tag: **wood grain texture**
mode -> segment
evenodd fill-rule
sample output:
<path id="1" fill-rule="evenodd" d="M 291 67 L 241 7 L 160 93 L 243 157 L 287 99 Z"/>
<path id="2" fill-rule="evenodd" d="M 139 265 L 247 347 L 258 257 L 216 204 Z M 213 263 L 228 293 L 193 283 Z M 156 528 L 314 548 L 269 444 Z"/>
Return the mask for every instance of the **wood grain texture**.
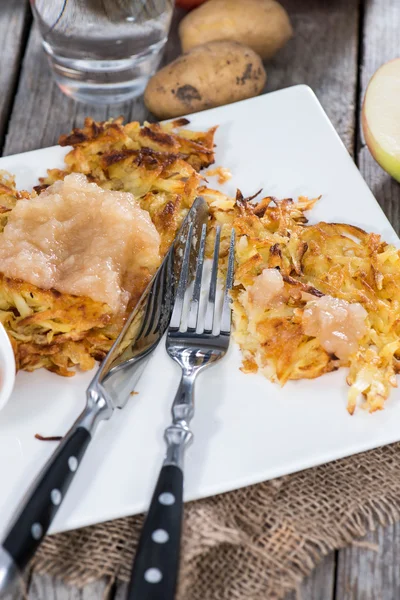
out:
<path id="1" fill-rule="evenodd" d="M 9 112 L 13 99 L 14 93 L 18 78 L 20 63 L 24 46 L 24 37 L 27 35 L 30 18 L 30 14 L 27 0 L 16 0 L 12 2 L 2 2 L 0 12 L 0 87 L 1 91 L 0 98 L 0 146 L 2 146 L 5 132 L 7 128 Z"/>
<path id="2" fill-rule="evenodd" d="M 39 576 L 35 574 L 32 578 L 29 590 L 29 600 L 111 600 L 110 595 L 110 587 L 106 581 L 101 580 L 87 585 L 81 590 L 72 586 L 68 586 L 53 578 L 45 575 Z"/>
<path id="3" fill-rule="evenodd" d="M 335 554 L 331 553 L 318 565 L 314 571 L 299 584 L 298 588 L 286 597 L 285 600 L 334 600 L 335 572 Z"/>
<path id="4" fill-rule="evenodd" d="M 8 593 L 3 597 L 1 597 L 1 600 L 26 600 L 29 587 L 30 579 L 30 574 L 26 572 L 23 579 L 20 583 L 16 583 L 13 591 Z"/>
<path id="5" fill-rule="evenodd" d="M 266 65 L 267 73 L 267 92 L 297 84 L 307 84 L 313 89 L 347 148 L 352 154 L 354 149 L 354 135 L 356 96 L 359 0 L 337 0 L 329 2 L 318 0 L 280 0 L 288 12 L 294 28 L 294 38 Z"/>
<path id="6" fill-rule="evenodd" d="M 376 531 L 369 533 L 361 542 L 357 542 L 347 548 L 343 549 L 339 554 L 336 588 L 336 600 L 394 600 L 400 598 L 400 523 L 383 528 L 379 527 Z"/>
<path id="7" fill-rule="evenodd" d="M 360 92 L 360 106 L 364 96 L 369 80 L 380 65 L 400 55 L 399 37 L 400 7 L 398 0 L 365 0 L 364 24 L 362 46 Z M 399 211 L 400 197 L 400 185 L 381 169 L 374 160 L 365 144 L 361 130 L 360 133 L 357 157 L 359 167 L 364 177 L 397 233 L 400 231 Z"/>

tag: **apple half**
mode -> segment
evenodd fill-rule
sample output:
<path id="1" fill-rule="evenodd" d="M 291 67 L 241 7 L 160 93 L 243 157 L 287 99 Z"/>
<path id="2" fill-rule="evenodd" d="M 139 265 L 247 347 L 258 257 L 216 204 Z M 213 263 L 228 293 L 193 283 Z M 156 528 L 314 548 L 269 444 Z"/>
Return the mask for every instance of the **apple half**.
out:
<path id="1" fill-rule="evenodd" d="M 400 183 L 400 58 L 391 61 L 381 66 L 372 77 L 368 85 L 363 103 L 361 119 L 366 143 L 372 155 L 382 168 Z"/>

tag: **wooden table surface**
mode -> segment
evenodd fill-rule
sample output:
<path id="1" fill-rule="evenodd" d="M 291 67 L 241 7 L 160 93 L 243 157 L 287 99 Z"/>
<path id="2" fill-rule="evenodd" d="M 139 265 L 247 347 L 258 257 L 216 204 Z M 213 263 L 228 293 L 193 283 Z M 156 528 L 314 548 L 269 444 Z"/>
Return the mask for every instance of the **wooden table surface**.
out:
<path id="1" fill-rule="evenodd" d="M 400 0 L 280 0 L 291 16 L 296 36 L 267 66 L 268 78 L 266 92 L 301 83 L 312 87 L 373 192 L 395 229 L 399 233 L 400 186 L 378 167 L 365 145 L 360 128 L 360 108 L 369 78 L 382 63 L 400 55 L 399 29 L 400 23 Z M 122 114 L 128 119 L 143 120 L 148 116 L 141 100 L 111 108 L 102 108 L 76 104 L 61 93 L 51 79 L 46 59 L 42 52 L 38 33 L 33 24 L 28 2 L 24 0 L 0 0 L 0 145 L 3 156 L 56 144 L 60 134 L 67 132 L 74 126 L 80 126 L 85 116 L 90 115 L 99 120 Z M 287 600 L 394 600 L 400 597 L 400 523 L 371 532 L 364 540 L 329 555 Z M 100 598 L 124 600 L 124 586 L 108 588 L 107 582 L 100 581 L 79 591 L 45 577 L 34 575 L 29 581 L 29 598 L 37 600 L 93 600 Z M 178 54 L 179 46 L 176 31 L 177 13 L 165 55 L 167 63 Z"/>

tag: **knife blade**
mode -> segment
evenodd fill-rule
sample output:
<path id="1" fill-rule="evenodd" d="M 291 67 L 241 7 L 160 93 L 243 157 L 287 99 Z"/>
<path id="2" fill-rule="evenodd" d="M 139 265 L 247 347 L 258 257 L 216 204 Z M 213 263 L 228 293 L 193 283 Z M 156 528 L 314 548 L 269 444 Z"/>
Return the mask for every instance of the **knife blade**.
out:
<path id="1" fill-rule="evenodd" d="M 86 406 L 36 479 L 14 516 L 0 547 L 0 598 L 16 584 L 25 567 L 33 556 L 50 526 L 62 502 L 99 423 L 112 417 L 115 409 L 124 407 L 153 352 L 166 330 L 171 316 L 187 233 L 191 224 L 196 232 L 194 236 L 195 244 L 199 244 L 201 227 L 208 219 L 208 205 L 200 196 L 194 202 L 166 256 L 127 320 L 122 331 L 106 356 L 88 387 Z"/>

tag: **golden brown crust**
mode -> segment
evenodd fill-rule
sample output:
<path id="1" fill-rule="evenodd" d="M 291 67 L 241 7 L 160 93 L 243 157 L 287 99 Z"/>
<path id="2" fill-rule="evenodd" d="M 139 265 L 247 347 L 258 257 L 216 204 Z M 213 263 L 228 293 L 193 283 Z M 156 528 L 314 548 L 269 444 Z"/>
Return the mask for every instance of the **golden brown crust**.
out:
<path id="1" fill-rule="evenodd" d="M 84 297 L 78 297 L 60 293 L 56 290 L 42 290 L 28 283 L 7 278 L 0 274 L 0 316 L 11 340 L 16 358 L 17 368 L 30 371 L 42 367 L 62 375 L 71 375 L 70 368 L 76 365 L 85 370 L 93 367 L 95 358 L 103 356 L 110 347 L 116 333 L 111 325 L 113 317 L 108 306 Z"/>
<path id="2" fill-rule="evenodd" d="M 392 387 L 397 385 L 395 376 L 400 369 L 400 251 L 381 240 L 380 236 L 348 224 L 320 222 L 314 225 L 308 225 L 305 213 L 317 201 L 301 197 L 295 202 L 290 199 L 278 200 L 267 196 L 256 205 L 238 193 L 236 199 L 229 202 L 221 193 L 204 189 L 203 194 L 210 203 L 212 214 L 212 227 L 222 225 L 222 252 L 227 253 L 231 227 L 234 226 L 237 234 L 235 284 L 232 294 L 235 331 L 235 337 L 242 349 L 244 372 L 262 371 L 267 377 L 282 384 L 294 379 L 314 378 L 343 366 L 349 367 L 348 381 L 349 389 L 348 411 L 352 414 L 361 395 L 364 399 L 365 405 L 371 411 L 382 409 Z M 359 302 L 367 312 L 367 334 L 360 340 L 359 349 L 346 361 L 341 361 L 324 350 L 317 338 L 305 335 L 302 326 L 302 315 L 307 301 L 327 294 L 352 303 Z M 282 302 L 258 311 L 249 301 L 247 291 L 264 268 L 279 268 L 284 284 Z M 208 243 L 211 248 L 213 234 Z"/>
<path id="3" fill-rule="evenodd" d="M 133 122 L 123 125 L 123 118 L 100 122 L 96 122 L 90 118 L 86 118 L 83 129 L 75 129 L 68 135 L 60 136 L 59 145 L 73 147 L 66 157 L 68 172 L 75 171 L 90 174 L 96 179 L 102 180 L 104 175 L 99 164 L 102 156 L 110 152 L 115 154 L 119 151 L 123 153 L 128 150 L 134 150 L 138 151 L 144 148 L 161 153 L 174 154 L 185 160 L 197 171 L 212 164 L 214 160 L 214 135 L 216 127 L 206 132 L 194 132 L 180 128 L 188 123 L 187 119 L 179 119 L 167 124 L 151 123 L 146 123 L 141 127 L 138 122 Z M 50 180 L 43 178 L 41 184 L 54 182 L 50 175 Z"/>
<path id="4" fill-rule="evenodd" d="M 354 412 L 358 396 L 362 395 L 370 411 L 381 409 L 396 381 L 395 375 L 400 371 L 400 252 L 376 236 L 348 224 L 322 222 L 309 226 L 306 214 L 318 200 L 301 197 L 295 202 L 290 198 L 280 200 L 270 196 L 254 201 L 260 192 L 246 199 L 239 190 L 235 199 L 201 185 L 199 170 L 214 162 L 213 139 L 215 128 L 207 132 L 175 131 L 189 122 L 183 118 L 164 125 L 131 123 L 124 126 L 120 118 L 100 124 L 87 118 L 83 128 L 63 137 L 59 143 L 74 146 L 67 155 L 65 170 L 53 169 L 36 189 L 38 194 L 46 186 L 74 171 L 82 172 L 105 189 L 125 190 L 134 194 L 143 209 L 148 211 L 161 237 L 162 254 L 168 249 L 182 220 L 197 195 L 203 195 L 210 207 L 211 219 L 206 249 L 211 252 L 216 225 L 222 226 L 221 255 L 227 257 L 231 227 L 235 227 L 237 238 L 235 285 L 232 293 L 234 313 L 235 336 L 243 352 L 243 372 L 253 373 L 259 370 L 282 385 L 291 380 L 317 377 L 343 366 L 349 367 L 348 382 L 350 387 L 348 410 Z M 42 367 L 64 376 L 70 376 L 75 366 L 88 370 L 106 355 L 122 324 L 106 306 L 88 299 L 65 295 L 53 290 L 44 291 L 23 282 L 10 280 L 0 276 L 0 317 L 9 334 L 19 368 L 31 371 Z M 304 334 L 301 316 L 308 301 L 326 294 L 351 302 L 360 302 L 367 312 L 368 333 L 360 342 L 359 350 L 346 362 L 325 351 L 316 338 Z M 246 298 L 246 291 L 265 267 L 279 269 L 284 283 L 283 302 L 255 313 Z M 13 178 L 0 173 L 0 227 L 4 227 L 9 212 L 20 197 L 29 197 L 26 192 L 17 192 Z M 148 272 L 138 284 L 138 296 L 152 275 Z"/>
<path id="5" fill-rule="evenodd" d="M 141 127 L 138 122 L 129 123 L 124 126 L 121 118 L 99 123 L 87 117 L 83 129 L 74 129 L 71 134 L 60 138 L 60 145 L 73 145 L 72 149 L 65 158 L 66 166 L 65 170 L 53 169 L 48 171 L 48 177 L 40 179 L 42 185 L 35 188 L 38 193 L 47 186 L 64 177 L 71 172 L 82 172 L 92 181 L 106 189 L 127 191 L 134 194 L 144 209 L 148 211 L 161 236 L 161 250 L 163 254 L 172 241 L 181 222 L 196 197 L 200 181 L 198 171 L 214 162 L 214 127 L 206 132 L 194 132 L 180 127 L 188 124 L 188 119 L 178 119 L 168 124 L 146 123 Z"/>
<path id="6" fill-rule="evenodd" d="M 121 118 L 99 123 L 87 117 L 83 129 L 75 129 L 68 135 L 61 136 L 59 144 L 73 147 L 66 157 L 64 169 L 51 169 L 34 191 L 38 194 L 51 184 L 72 172 L 83 172 L 89 180 L 107 189 L 122 190 L 133 193 L 143 209 L 148 211 L 161 236 L 161 254 L 165 253 L 173 240 L 177 230 L 196 196 L 201 178 L 197 171 L 211 164 L 214 159 L 213 140 L 215 128 L 205 132 L 193 132 L 181 128 L 189 123 L 187 119 L 179 119 L 165 125 L 147 123 L 142 127 L 135 121 L 124 126 Z M 103 359 L 122 326 L 121 318 L 111 314 L 109 307 L 86 298 L 76 297 L 49 290 L 45 291 L 24 282 L 8 279 L 0 275 L 0 317 L 8 332 L 14 349 L 18 368 L 30 371 L 42 367 L 64 376 L 73 375 L 75 365 L 85 370 L 93 367 L 95 360 Z M 6 173 L 0 174 L 0 232 L 7 222 L 7 215 L 21 197 L 29 197 L 28 192 L 17 192 L 13 177 Z M 136 293 L 132 296 L 128 309 L 133 308 L 153 274 L 144 271 L 141 278 L 136 283 Z"/>

